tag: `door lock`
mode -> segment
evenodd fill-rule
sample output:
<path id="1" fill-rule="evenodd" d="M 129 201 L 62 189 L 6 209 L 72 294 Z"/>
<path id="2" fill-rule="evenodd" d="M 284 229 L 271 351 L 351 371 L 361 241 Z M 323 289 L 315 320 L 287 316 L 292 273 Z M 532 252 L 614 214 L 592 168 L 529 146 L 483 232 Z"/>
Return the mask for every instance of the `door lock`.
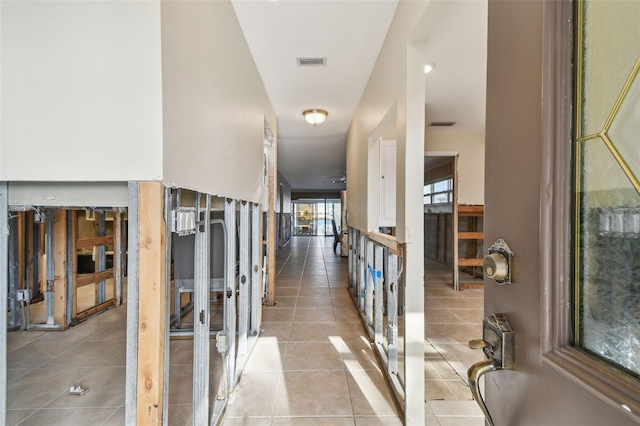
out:
<path id="1" fill-rule="evenodd" d="M 515 351 L 514 334 L 504 314 L 494 314 L 487 317 L 483 320 L 483 338 L 471 340 L 468 345 L 472 349 L 482 349 L 487 359 L 477 363 L 470 367 L 467 373 L 469 380 L 469 387 L 474 398 L 480 407 L 489 425 L 493 426 L 493 422 L 481 393 L 479 385 L 480 378 L 485 374 L 494 371 L 514 368 L 514 355 Z"/>
<path id="2" fill-rule="evenodd" d="M 483 259 L 483 266 L 484 272 L 488 277 L 493 279 L 497 283 L 503 285 L 513 283 L 513 260 L 514 254 L 503 239 L 498 239 L 488 250 L 489 254 Z"/>

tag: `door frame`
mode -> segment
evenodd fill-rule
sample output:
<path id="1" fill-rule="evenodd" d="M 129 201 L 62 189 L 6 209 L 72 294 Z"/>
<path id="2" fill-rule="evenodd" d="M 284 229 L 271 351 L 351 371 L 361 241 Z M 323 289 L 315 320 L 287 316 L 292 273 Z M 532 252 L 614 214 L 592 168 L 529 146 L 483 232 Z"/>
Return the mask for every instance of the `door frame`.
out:
<path id="1" fill-rule="evenodd" d="M 542 362 L 565 378 L 617 409 L 621 408 L 635 420 L 640 420 L 640 385 L 629 377 L 615 370 L 603 362 L 578 350 L 571 345 L 572 303 L 572 263 L 573 245 L 568 236 L 572 235 L 572 213 L 574 193 L 572 167 L 565 167 L 573 161 L 572 144 L 565 141 L 572 141 L 573 102 L 574 9 L 577 5 L 567 0 L 547 2 L 544 8 L 544 32 L 543 109 L 542 176 L 540 192 L 541 208 L 540 254 L 541 258 L 541 327 L 540 346 Z"/>

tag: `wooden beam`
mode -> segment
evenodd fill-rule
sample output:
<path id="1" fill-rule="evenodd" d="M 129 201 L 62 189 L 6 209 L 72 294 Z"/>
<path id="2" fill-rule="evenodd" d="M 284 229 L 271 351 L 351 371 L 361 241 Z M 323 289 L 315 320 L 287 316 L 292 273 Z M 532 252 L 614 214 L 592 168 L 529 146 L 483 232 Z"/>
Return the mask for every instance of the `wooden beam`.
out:
<path id="1" fill-rule="evenodd" d="M 82 287 L 90 284 L 99 282 L 107 279 L 114 278 L 114 267 L 105 271 L 89 274 L 82 274 L 77 277 L 76 283 L 77 287 Z"/>
<path id="2" fill-rule="evenodd" d="M 482 266 L 483 264 L 483 259 L 469 258 L 462 258 L 458 259 L 458 265 L 461 266 Z"/>
<path id="3" fill-rule="evenodd" d="M 268 149 L 268 185 L 267 230 L 267 239 L 268 243 L 267 250 L 268 258 L 267 263 L 268 285 L 268 295 L 267 306 L 275 306 L 276 272 L 276 244 L 277 246 L 276 231 L 275 194 L 276 189 L 277 173 L 276 163 L 277 157 L 275 141 L 271 140 Z"/>
<path id="4" fill-rule="evenodd" d="M 461 239 L 472 240 L 482 239 L 485 237 L 484 236 L 483 232 L 459 232 L 458 235 L 458 239 L 463 240 Z"/>
<path id="5" fill-rule="evenodd" d="M 83 311 L 78 313 L 76 317 L 79 322 L 94 315 L 98 313 L 106 310 L 115 305 L 114 298 L 107 301 L 87 309 Z"/>
<path id="6" fill-rule="evenodd" d="M 95 237 L 80 239 L 76 240 L 76 248 L 87 248 L 96 246 L 101 245 L 112 245 L 114 242 L 114 238 L 113 234 L 108 236 L 99 237 Z"/>
<path id="7" fill-rule="evenodd" d="M 67 251 L 67 211 L 62 209 L 53 209 L 53 228 L 54 250 L 54 321 L 56 325 L 60 325 L 66 330 L 66 273 Z"/>
<path id="8" fill-rule="evenodd" d="M 165 314 L 165 223 L 163 214 L 164 204 L 164 186 L 157 182 L 140 182 L 138 200 L 139 217 L 144 219 L 139 221 L 139 304 L 137 394 L 137 425 L 162 425 L 164 376 Z"/>
<path id="9" fill-rule="evenodd" d="M 469 217 L 479 217 L 483 216 L 484 209 L 484 205 L 462 205 L 458 206 L 458 216 Z"/>
<path id="10" fill-rule="evenodd" d="M 388 248 L 389 252 L 390 252 L 398 256 L 402 256 L 402 244 L 399 243 L 396 237 L 374 231 L 370 232 L 365 234 L 369 237 L 368 238 Z"/>
<path id="11" fill-rule="evenodd" d="M 71 235 L 68 237 L 71 239 L 72 265 L 71 272 L 72 270 L 72 276 L 70 281 L 72 286 L 72 291 L 73 303 L 71 304 L 72 308 L 72 313 L 71 318 L 75 319 L 77 315 L 77 290 L 78 286 L 77 279 L 77 247 L 76 242 L 77 236 L 78 210 L 73 210 L 68 212 L 71 214 L 71 227 L 70 231 Z"/>

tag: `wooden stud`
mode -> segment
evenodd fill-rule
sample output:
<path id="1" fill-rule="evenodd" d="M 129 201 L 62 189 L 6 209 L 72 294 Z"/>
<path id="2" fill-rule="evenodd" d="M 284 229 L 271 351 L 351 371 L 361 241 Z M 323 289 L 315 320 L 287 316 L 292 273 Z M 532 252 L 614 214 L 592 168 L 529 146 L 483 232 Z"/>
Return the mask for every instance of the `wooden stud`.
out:
<path id="1" fill-rule="evenodd" d="M 76 248 L 87 248 L 96 246 L 104 244 L 105 245 L 112 245 L 114 242 L 114 235 L 107 235 L 109 236 L 97 237 L 93 237 L 81 239 L 76 240 Z"/>
<path id="2" fill-rule="evenodd" d="M 67 211 L 62 209 L 53 209 L 53 216 L 54 262 L 54 321 L 56 325 L 60 325 L 66 330 L 66 273 L 67 251 Z"/>
<path id="3" fill-rule="evenodd" d="M 76 244 L 77 235 L 78 211 L 74 210 L 69 212 L 71 215 L 71 230 L 70 228 L 71 235 L 68 237 L 71 239 L 72 265 L 71 269 L 72 275 L 71 279 L 73 303 L 71 304 L 72 310 L 72 314 L 71 316 L 72 320 L 76 318 L 77 314 L 77 290 L 78 286 L 77 279 L 77 250 L 78 248 Z"/>
<path id="4" fill-rule="evenodd" d="M 83 274 L 78 277 L 76 281 L 77 287 L 82 287 L 93 283 L 97 283 L 101 281 L 109 279 L 114 278 L 114 269 L 112 268 L 105 271 L 88 274 Z"/>
<path id="5" fill-rule="evenodd" d="M 164 376 L 165 316 L 165 237 L 165 224 L 163 212 L 164 204 L 164 186 L 157 182 L 139 182 L 139 217 L 144 219 L 139 221 L 139 303 L 137 397 L 137 425 L 157 425 L 162 424 Z"/>
<path id="6" fill-rule="evenodd" d="M 459 232 L 458 237 L 458 239 L 463 240 L 461 239 L 472 240 L 483 239 L 484 237 L 483 233 L 481 232 Z"/>
<path id="7" fill-rule="evenodd" d="M 276 246 L 277 242 L 276 237 L 275 191 L 276 181 L 276 151 L 275 142 L 272 140 L 268 149 L 269 153 L 268 166 L 268 203 L 267 216 L 268 220 L 267 227 L 267 235 L 268 245 L 267 249 L 268 255 L 267 267 L 268 279 L 268 298 L 267 305 L 271 306 L 275 306 L 276 272 Z"/>

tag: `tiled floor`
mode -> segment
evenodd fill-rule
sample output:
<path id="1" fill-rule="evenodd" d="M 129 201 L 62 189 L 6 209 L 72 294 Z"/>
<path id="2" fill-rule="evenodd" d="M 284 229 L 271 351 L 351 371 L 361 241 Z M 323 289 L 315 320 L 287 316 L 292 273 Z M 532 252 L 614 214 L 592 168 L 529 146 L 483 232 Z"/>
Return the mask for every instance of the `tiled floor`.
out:
<path id="1" fill-rule="evenodd" d="M 249 361 L 243 377 L 226 414 L 225 425 L 401 425 L 396 409 L 347 289 L 347 259 L 335 255 L 332 250 L 332 239 L 321 237 L 295 237 L 278 255 L 278 273 L 276 285 L 276 306 L 265 308 L 263 312 L 263 333 Z"/>
<path id="2" fill-rule="evenodd" d="M 482 352 L 469 349 L 467 345 L 469 340 L 482 337 L 483 302 L 483 290 L 467 290 L 459 293 L 451 288 L 451 268 L 426 259 L 425 267 L 425 398 L 427 405 L 427 424 L 447 426 L 462 425 L 471 425 L 484 426 L 484 419 L 469 390 L 466 372 L 471 365 L 484 359 Z M 461 274 L 461 279 L 473 280 L 472 278 Z"/>
<path id="3" fill-rule="evenodd" d="M 320 237 L 297 237 L 277 255 L 279 272 L 276 285 L 276 306 L 264 309 L 263 332 L 226 415 L 225 425 L 392 425 L 401 423 L 354 306 L 346 287 L 347 277 L 347 261 L 332 254 L 331 240 Z M 482 359 L 482 355 L 467 348 L 467 341 L 481 336 L 481 323 L 483 315 L 483 291 L 456 292 L 451 289 L 449 268 L 427 261 L 425 284 L 425 326 L 427 339 L 425 343 L 425 424 L 430 425 L 484 425 L 482 414 L 473 400 L 466 382 L 466 371 L 470 365 Z"/>
<path id="4" fill-rule="evenodd" d="M 8 378 L 7 425 L 33 426 L 37 425 L 62 426 L 124 425 L 125 384 L 126 308 L 121 306 L 78 325 L 64 332 L 12 332 L 8 334 Z M 169 425 L 192 425 L 192 390 L 193 340 L 172 340 L 170 344 L 169 410 L 170 416 Z M 222 373 L 222 364 L 219 356 L 211 356 L 211 391 L 214 396 Z M 82 396 L 69 394 L 69 387 L 79 385 L 88 391 Z M 216 353 L 214 340 L 212 342 L 212 354 Z"/>
<path id="5" fill-rule="evenodd" d="M 348 261 L 333 254 L 331 238 L 317 237 L 297 237 L 278 254 L 277 306 L 264 308 L 264 332 L 252 354 L 239 387 L 232 399 L 225 418 L 225 425 L 400 425 L 400 420 L 346 287 Z M 64 332 L 11 332 L 8 338 L 8 425 L 86 426 L 124 424 L 126 308 L 119 307 Z M 482 359 L 482 354 L 466 349 L 467 340 L 481 336 L 483 291 L 456 292 L 451 289 L 449 268 L 427 261 L 425 284 L 425 382 L 426 425 L 485 425 L 465 382 L 467 367 Z M 186 340 L 175 340 L 171 342 L 170 397 L 170 426 L 191 424 L 193 342 Z M 216 390 L 221 368 L 220 357 L 213 356 L 211 389 Z M 83 396 L 69 395 L 69 387 L 78 384 L 89 391 Z"/>

